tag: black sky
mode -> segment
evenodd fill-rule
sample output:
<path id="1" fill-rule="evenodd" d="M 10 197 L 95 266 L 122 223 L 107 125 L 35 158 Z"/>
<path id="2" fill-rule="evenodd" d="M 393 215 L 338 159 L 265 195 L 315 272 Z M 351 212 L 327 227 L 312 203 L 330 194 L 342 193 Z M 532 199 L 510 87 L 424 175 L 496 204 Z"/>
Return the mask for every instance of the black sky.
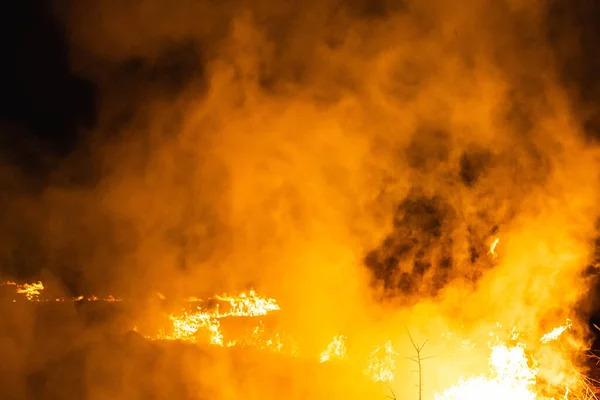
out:
<path id="1" fill-rule="evenodd" d="M 63 157 L 75 149 L 82 133 L 82 128 L 88 129 L 93 128 L 95 121 L 95 91 L 94 84 L 71 74 L 69 64 L 69 49 L 67 43 L 66 30 L 55 20 L 51 2 L 40 0 L 5 2 L 0 13 L 0 37 L 3 56 L 0 65 L 0 114 L 3 155 L 12 162 L 24 167 L 35 165 L 44 168 L 41 158 L 50 157 Z"/>

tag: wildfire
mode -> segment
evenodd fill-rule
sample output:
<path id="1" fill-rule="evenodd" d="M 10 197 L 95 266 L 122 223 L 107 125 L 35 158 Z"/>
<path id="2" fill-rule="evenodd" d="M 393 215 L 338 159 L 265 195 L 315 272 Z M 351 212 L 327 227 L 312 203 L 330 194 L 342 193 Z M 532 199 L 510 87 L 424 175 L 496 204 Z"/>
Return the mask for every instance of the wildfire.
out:
<path id="1" fill-rule="evenodd" d="M 223 334 L 221 333 L 219 320 L 215 318 L 211 315 L 205 312 L 198 312 L 193 314 L 184 313 L 183 315 L 179 316 L 170 315 L 170 318 L 173 324 L 173 335 L 161 337 L 163 339 L 190 341 L 195 342 L 197 332 L 202 328 L 206 328 L 210 335 L 210 343 L 216 345 L 223 346 Z"/>
<path id="2" fill-rule="evenodd" d="M 570 319 L 567 319 L 565 324 L 561 326 L 554 328 L 551 332 L 547 333 L 540 338 L 540 342 L 544 344 L 558 339 L 566 330 L 571 328 L 572 324 Z"/>
<path id="3" fill-rule="evenodd" d="M 234 316 L 247 316 L 249 317 L 266 315 L 267 313 L 280 310 L 280 308 L 275 299 L 269 298 L 263 298 L 257 295 L 253 289 L 248 293 L 243 293 L 238 296 L 232 296 L 226 295 L 216 296 L 216 299 L 228 302 L 231 307 L 229 311 L 223 314 L 217 313 L 217 317 Z"/>
<path id="4" fill-rule="evenodd" d="M 31 283 L 18 284 L 13 281 L 6 281 L 0 285 L 7 286 L 14 286 L 16 289 L 16 293 L 24 295 L 28 301 L 37 302 L 78 302 L 82 301 L 91 302 L 100 302 L 98 301 L 113 303 L 123 301 L 119 298 L 112 295 L 104 297 L 99 297 L 94 295 L 86 297 L 84 296 L 69 297 L 43 298 L 41 295 L 45 288 L 44 284 L 40 281 Z"/>
<path id="5" fill-rule="evenodd" d="M 14 286 L 16 289 L 16 293 L 25 295 L 25 296 L 30 302 L 38 298 L 44 289 L 44 284 L 40 281 L 32 283 L 17 284 L 16 282 L 12 281 L 8 281 L 1 284 L 4 286 Z"/>
<path id="6" fill-rule="evenodd" d="M 44 284 L 40 281 L 30 284 L 26 283 L 21 285 L 15 284 L 13 281 L 8 283 L 16 286 L 16 292 L 19 294 L 24 294 L 28 300 L 32 300 L 37 298 L 41 293 L 44 289 Z"/>
<path id="7" fill-rule="evenodd" d="M 383 347 L 377 347 L 372 351 L 368 360 L 368 364 L 365 373 L 368 377 L 377 382 L 392 382 L 394 378 L 394 374 L 396 367 L 396 358 L 398 354 L 393 347 L 391 341 L 387 341 Z"/>
<path id="8" fill-rule="evenodd" d="M 498 256 L 496 252 L 496 248 L 498 244 L 500 239 L 498 238 L 496 238 L 492 243 L 489 250 L 489 254 L 493 255 L 492 256 L 492 258 L 496 259 Z"/>
<path id="9" fill-rule="evenodd" d="M 272 337 L 268 336 L 265 331 L 265 326 L 262 320 L 260 320 L 257 326 L 241 335 L 242 336 L 237 339 L 232 340 L 227 343 L 227 347 L 232 347 L 236 346 L 257 348 L 261 350 L 276 352 L 281 353 L 289 340 L 290 339 L 284 339 L 281 334 L 277 333 Z M 297 356 L 297 349 L 292 345 L 289 353 L 293 356 Z"/>
<path id="10" fill-rule="evenodd" d="M 226 295 L 219 295 L 214 298 L 228 303 L 229 309 L 223 312 L 218 305 L 214 311 L 204 309 L 198 306 L 194 312 L 185 311 L 180 314 L 172 314 L 168 317 L 172 321 L 172 326 L 169 333 L 162 332 L 154 339 L 167 340 L 179 340 L 192 342 L 196 342 L 199 332 L 203 330 L 209 335 L 209 342 L 214 345 L 224 346 L 224 336 L 221 330 L 221 326 L 220 319 L 228 317 L 254 317 L 267 315 L 269 312 L 281 310 L 275 299 L 260 297 L 253 289 L 247 293 L 242 293 L 237 296 Z M 238 341 L 232 340 L 227 343 L 228 347 L 235 345 Z M 194 298 L 194 303 L 199 301 Z M 261 329 L 256 329 L 257 334 Z"/>
<path id="11" fill-rule="evenodd" d="M 154 335 L 145 335 L 148 339 L 155 340 L 182 341 L 193 343 L 205 343 L 221 347 L 249 347 L 282 354 L 286 351 L 288 355 L 295 356 L 299 355 L 299 349 L 292 340 L 280 333 L 268 334 L 262 320 L 239 336 L 226 339 L 221 324 L 224 318 L 235 317 L 260 317 L 280 310 L 280 306 L 275 299 L 261 296 L 252 290 L 238 295 L 218 295 L 213 298 L 226 303 L 224 307 L 218 303 L 210 310 L 197 305 L 198 303 L 211 304 L 199 298 L 188 299 L 188 304 L 194 304 L 195 310 L 184 309 L 180 314 L 174 313 L 169 315 L 170 326 Z M 488 359 L 489 371 L 459 380 L 457 384 L 435 394 L 435 400 L 465 400 L 494 399 L 531 400 L 544 398 L 537 393 L 538 365 L 524 343 L 519 342 L 521 333 L 516 326 L 507 332 L 510 344 L 502 342 L 491 332 L 490 337 L 496 337 L 494 344 L 489 346 L 490 355 Z M 382 345 L 374 347 L 364 361 L 362 372 L 372 381 L 390 384 L 394 384 L 399 354 L 390 339 Z M 320 363 L 351 360 L 355 356 L 349 353 L 346 343 L 348 338 L 344 335 L 336 335 L 317 358 Z M 39 298 L 45 288 L 42 282 L 19 284 L 9 281 L 2 284 L 15 287 L 17 293 L 23 295 L 30 301 L 49 301 Z M 568 318 L 564 324 L 541 336 L 538 343 L 542 345 L 558 340 L 564 332 L 572 327 L 572 321 Z M 71 299 L 59 298 L 54 301 L 101 301 L 114 302 L 122 300 L 115 297 L 80 296 Z M 569 389 L 566 384 L 554 392 L 562 390 L 566 399 L 569 395 Z M 158 298 L 165 300 L 164 295 L 155 293 Z M 455 336 L 451 332 L 441 336 Z M 497 328 L 502 329 L 502 325 L 497 324 Z M 493 255 L 494 244 L 490 250 Z M 133 330 L 140 332 L 137 326 Z M 469 340 L 462 340 L 463 345 Z"/>
<path id="12" fill-rule="evenodd" d="M 332 341 L 328 345 L 326 349 L 321 353 L 320 358 L 320 363 L 326 362 L 332 360 L 345 360 L 347 357 L 347 351 L 345 343 L 346 337 L 342 335 L 339 335 L 334 337 Z"/>
<path id="13" fill-rule="evenodd" d="M 537 398 L 533 388 L 536 382 L 537 369 L 530 366 L 525 353 L 525 345 L 519 344 L 513 347 L 507 347 L 504 343 L 491 347 L 491 354 L 489 358 L 489 363 L 491 371 L 491 377 L 480 376 L 461 381 L 457 385 L 446 390 L 442 393 L 434 395 L 436 400 L 478 400 L 482 399 L 499 400 L 511 399 L 516 400 L 532 400 Z"/>
<path id="14" fill-rule="evenodd" d="M 502 342 L 498 342 L 490 346 L 490 355 L 488 359 L 491 374 L 477 376 L 462 380 L 456 385 L 434 396 L 436 400 L 473 400 L 482 398 L 499 400 L 508 398 L 518 400 L 550 399 L 540 396 L 536 391 L 536 385 L 539 371 L 537 363 L 526 351 L 526 344 L 519 342 L 511 346 Z M 545 344 L 551 341 L 558 340 L 563 333 L 572 326 L 571 320 L 567 319 L 565 324 L 554 328 L 551 332 L 544 334 L 538 342 Z M 516 340 L 519 336 L 517 329 L 513 328 L 510 332 L 510 340 Z M 563 385 L 564 399 L 568 398 L 570 391 L 568 385 Z M 579 382 L 584 383 L 582 388 L 584 393 L 592 393 L 585 382 Z M 594 396 L 584 396 L 584 398 L 597 398 Z M 556 393 L 562 388 L 555 388 Z"/>

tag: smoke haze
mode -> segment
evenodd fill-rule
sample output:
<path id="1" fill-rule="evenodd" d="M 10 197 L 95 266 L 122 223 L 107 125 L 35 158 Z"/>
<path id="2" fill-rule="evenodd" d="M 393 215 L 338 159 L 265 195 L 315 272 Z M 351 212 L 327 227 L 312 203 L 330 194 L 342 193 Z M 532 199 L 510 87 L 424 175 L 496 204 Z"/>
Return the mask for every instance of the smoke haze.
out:
<path id="1" fill-rule="evenodd" d="M 596 109 L 580 83 L 587 72 L 579 43 L 585 34 L 556 19 L 558 3 L 511 1 L 335 1 L 280 2 L 266 1 L 112 1 L 57 2 L 54 12 L 67 29 L 72 71 L 97 85 L 97 124 L 81 144 L 50 173 L 41 190 L 25 189 L 10 165 L 0 171 L 8 189 L 2 199 L 7 211 L 0 248 L 4 272 L 11 277 L 24 269 L 56 276 L 65 290 L 115 293 L 124 297 L 143 297 L 158 291 L 170 298 L 207 295 L 253 288 L 277 298 L 285 312 L 278 323 L 311 350 L 322 348 L 334 334 L 354 332 L 356 348 L 366 351 L 368 338 L 402 341 L 400 353 L 410 355 L 411 347 L 404 334 L 407 326 L 421 340 L 458 327 L 479 336 L 498 321 L 507 327 L 518 324 L 533 334 L 544 332 L 567 317 L 584 320 L 592 279 L 585 273 L 593 260 L 598 212 L 598 147 L 590 128 Z M 231 388 L 209 388 L 216 397 L 229 398 L 237 390 L 253 397 L 270 398 L 284 393 L 285 384 L 274 384 L 271 389 L 239 383 Z M 297 377 L 289 396 L 333 396 L 324 390 L 341 377 L 318 383 L 307 377 L 315 393 L 302 392 L 309 384 Z M 457 371 L 442 361 L 428 373 L 433 391 L 451 383 Z M 206 378 L 186 375 L 195 361 L 165 361 L 168 365 L 181 363 L 185 382 L 210 382 Z M 226 381 L 237 367 L 217 361 L 214 375 Z M 411 398 L 414 385 L 397 382 L 396 394 Z M 589 335 L 582 327 L 575 340 L 583 346 Z M 490 245 L 498 238 L 497 258 L 489 254 Z M 90 382 L 90 394 L 108 396 Z M 360 393 L 335 387 L 331 393 Z M 432 353 L 447 351 L 432 343 Z"/>

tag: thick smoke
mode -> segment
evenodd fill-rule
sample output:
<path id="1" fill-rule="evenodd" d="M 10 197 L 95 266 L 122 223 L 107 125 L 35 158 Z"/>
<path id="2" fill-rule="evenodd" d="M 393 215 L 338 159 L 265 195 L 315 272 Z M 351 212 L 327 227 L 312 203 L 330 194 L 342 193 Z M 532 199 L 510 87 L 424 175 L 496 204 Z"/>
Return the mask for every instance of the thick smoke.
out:
<path id="1" fill-rule="evenodd" d="M 598 208 L 598 150 L 583 127 L 591 113 L 566 78 L 562 47 L 555 44 L 557 35 L 550 10 L 540 4 L 517 1 L 414 1 L 284 2 L 260 1 L 92 1 L 57 4 L 57 13 L 68 28 L 73 70 L 99 85 L 99 118 L 96 131 L 37 198 L 20 202 L 39 231 L 42 264 L 65 275 L 79 274 L 79 286 L 135 298 L 159 291 L 170 297 L 210 294 L 253 287 L 277 298 L 284 310 L 280 323 L 310 349 L 318 349 L 339 331 L 355 333 L 358 348 L 370 337 L 400 339 L 407 324 L 419 337 L 429 337 L 450 326 L 478 335 L 497 322 L 519 324 L 535 334 L 568 317 L 576 319 L 574 307 L 584 301 L 589 283 L 583 273 L 591 261 Z M 283 394 L 286 383 L 273 384 L 269 390 L 239 382 L 231 387 L 265 398 Z M 430 372 L 433 387 L 451 384 L 455 374 L 446 359 Z M 88 185 L 70 185 L 59 180 L 86 162 L 93 172 Z M 195 361 L 183 360 L 178 364 L 191 387 L 208 379 L 186 376 Z M 214 376 L 227 381 L 237 368 L 230 363 L 218 366 Z M 328 384 L 307 379 L 317 392 L 332 397 Z M 302 379 L 295 378 L 293 395 L 302 397 Z M 230 389 L 210 387 L 214 396 L 227 397 Z M 497 259 L 487 252 L 498 237 Z M 410 395 L 412 384 L 395 390 Z M 360 393 L 335 387 L 334 393 Z M 101 387 L 90 384 L 97 397 Z M 410 353 L 410 343 L 400 351 Z"/>

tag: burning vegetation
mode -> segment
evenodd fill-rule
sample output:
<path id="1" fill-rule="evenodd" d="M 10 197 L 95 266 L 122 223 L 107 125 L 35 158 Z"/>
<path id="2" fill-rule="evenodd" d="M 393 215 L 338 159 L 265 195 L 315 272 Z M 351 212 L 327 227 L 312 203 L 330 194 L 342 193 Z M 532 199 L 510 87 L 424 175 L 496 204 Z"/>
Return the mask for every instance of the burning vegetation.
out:
<path id="1" fill-rule="evenodd" d="M 168 315 L 169 323 L 155 334 L 142 333 L 150 341 L 175 341 L 224 347 L 238 346 L 285 355 L 294 358 L 311 358 L 292 337 L 282 332 L 267 335 L 262 318 L 271 313 L 282 311 L 275 299 L 262 297 L 252 290 L 238 295 L 218 295 L 206 301 L 195 298 L 187 299 L 188 306 L 178 314 L 172 313 Z M 529 351 L 526 345 L 535 343 L 527 339 L 527 335 L 514 326 L 503 339 L 501 335 L 502 326 L 498 323 L 495 331 L 489 333 L 488 350 L 489 368 L 469 377 L 461 377 L 454 385 L 434 394 L 434 400 L 474 400 L 483 398 L 498 399 L 512 398 L 522 400 L 569 398 L 578 399 L 596 399 L 596 385 L 593 379 L 588 378 L 571 365 L 569 370 L 563 371 L 561 380 L 553 384 L 539 379 L 538 353 L 542 358 L 548 351 L 548 347 L 538 346 Z M 348 339 L 345 335 L 336 335 L 316 359 L 321 363 L 349 363 L 358 366 L 362 364 L 363 374 L 372 381 L 392 385 L 397 384 L 396 365 L 401 357 L 390 339 L 380 346 L 373 346 L 371 351 L 365 358 L 348 350 L 346 343 Z M 65 302 L 64 297 L 54 299 L 42 297 L 43 282 L 18 284 L 9 280 L 4 285 L 14 287 L 16 292 L 30 302 L 40 303 L 49 302 Z M 226 337 L 221 326 L 222 319 L 237 318 L 252 318 L 255 328 L 247 329 L 237 337 Z M 417 356 L 408 358 L 417 363 L 418 381 L 418 396 L 422 397 L 423 363 L 431 357 L 421 355 L 428 341 L 417 346 L 409 332 L 408 336 Z M 561 340 L 561 336 L 573 327 L 571 320 L 567 319 L 564 325 L 558 326 L 539 338 L 539 344 L 544 345 Z M 121 301 L 112 296 L 104 298 L 79 296 L 70 300 L 77 302 L 83 300 L 109 302 Z M 475 344 L 468 340 L 462 340 L 462 348 L 475 348 Z M 565 352 L 562 348 L 560 357 L 574 357 L 574 353 Z M 438 338 L 443 342 L 456 334 L 449 333 Z M 490 253 L 495 256 L 494 249 L 498 243 L 497 239 L 491 244 Z M 212 304 L 211 309 L 198 306 L 199 302 Z M 162 294 L 156 294 L 160 300 L 166 300 Z M 557 349 L 550 349 L 548 354 L 553 354 Z M 136 325 L 132 331 L 141 332 Z"/>
<path id="2" fill-rule="evenodd" d="M 78 150 L 51 173 L 40 190 L 18 189 L 11 169 L 0 169 L 0 178 L 14 183 L 0 201 L 6 215 L 0 258 L 5 283 L 0 287 L 3 328 L 0 347 L 14 363 L 0 367 L 1 384 L 11 398 L 183 399 L 385 399 L 596 399 L 598 371 L 592 347 L 597 333 L 589 322 L 597 298 L 600 149 L 586 122 L 597 109 L 579 98 L 566 79 L 567 58 L 577 35 L 558 35 L 555 9 L 539 2 L 471 0 L 457 5 L 438 0 L 275 2 L 269 0 L 220 2 L 151 0 L 60 2 L 55 10 L 70 35 L 72 69 L 99 86 L 98 124 Z M 27 283 L 14 277 L 36 277 Z"/>

